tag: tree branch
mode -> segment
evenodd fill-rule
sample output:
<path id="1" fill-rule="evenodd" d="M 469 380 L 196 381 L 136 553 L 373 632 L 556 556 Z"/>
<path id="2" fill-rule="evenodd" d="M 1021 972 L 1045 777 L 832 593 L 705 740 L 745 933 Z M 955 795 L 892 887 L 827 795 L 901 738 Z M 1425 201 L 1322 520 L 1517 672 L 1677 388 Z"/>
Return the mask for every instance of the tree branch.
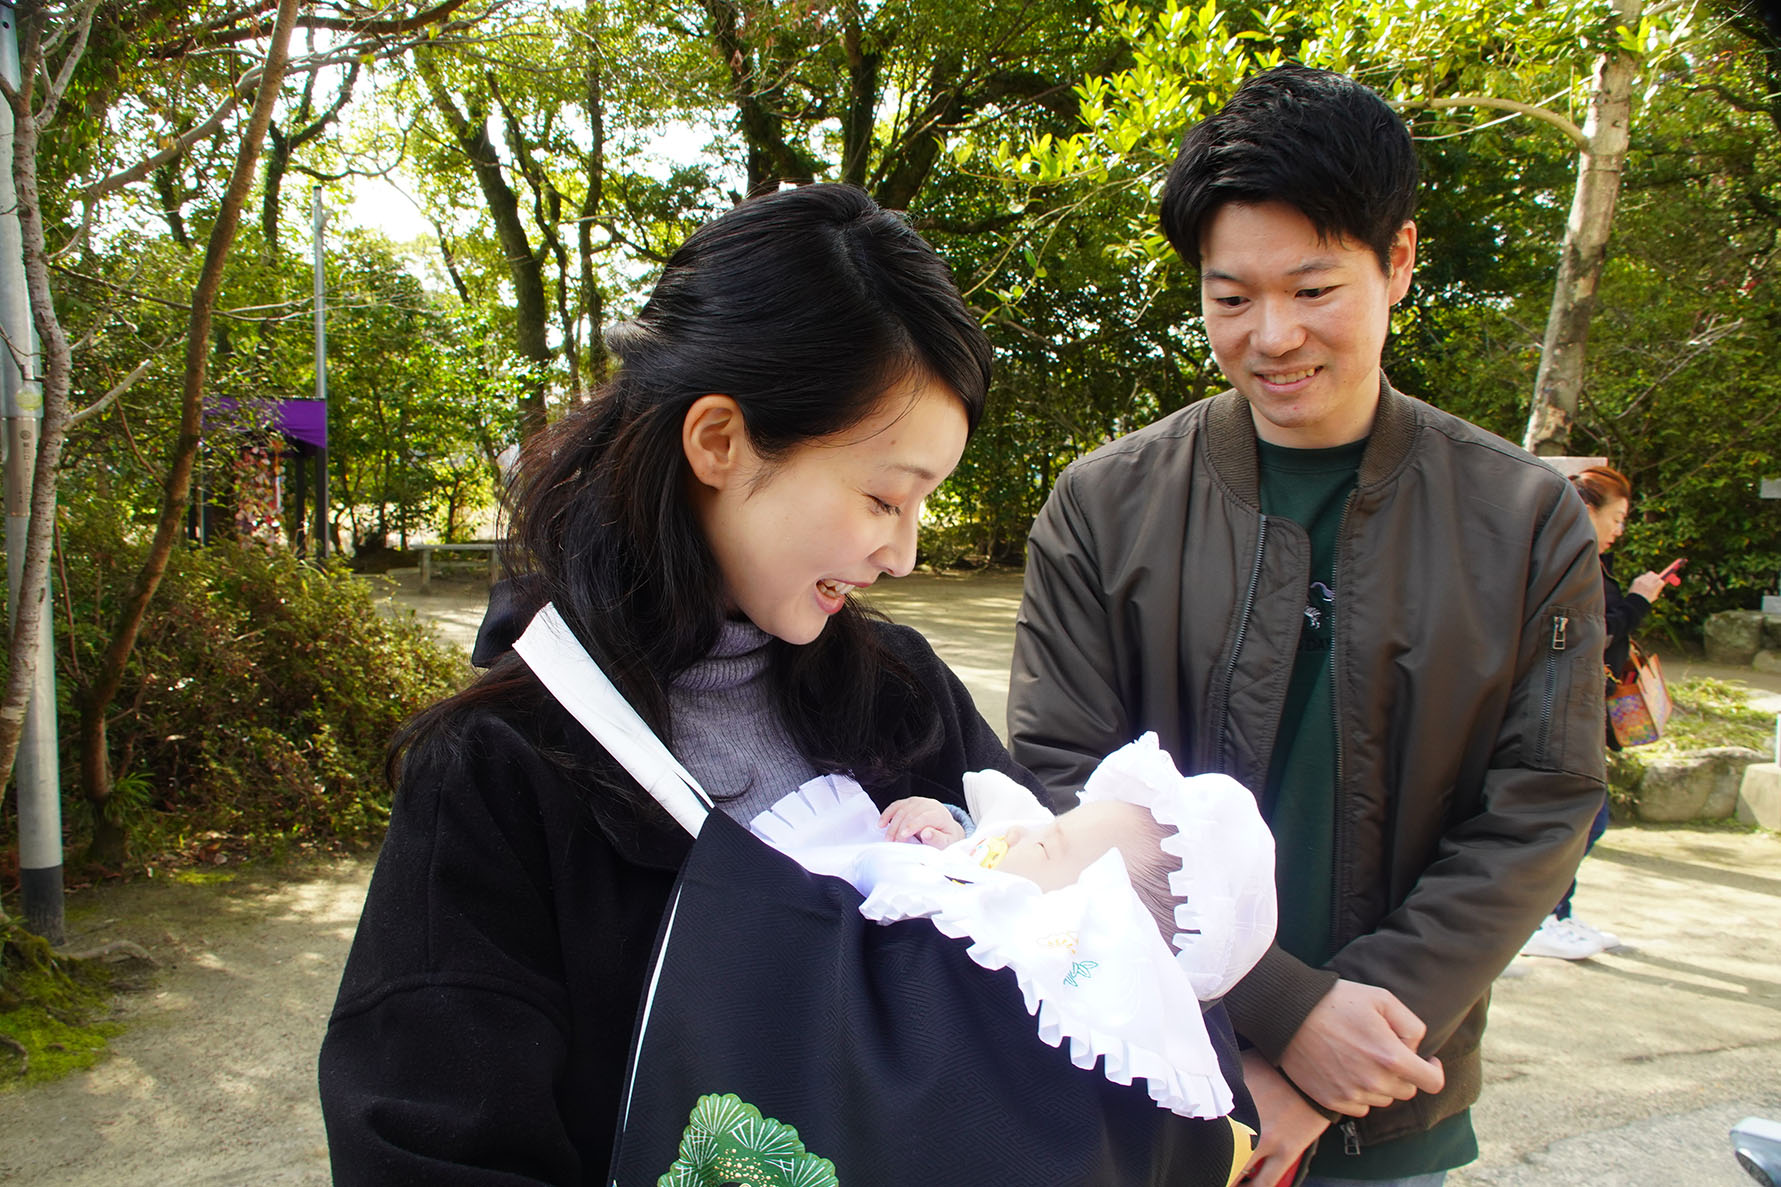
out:
<path id="1" fill-rule="evenodd" d="M 388 20 L 359 20 L 310 16 L 299 19 L 297 27 L 302 29 L 340 31 L 370 37 L 401 36 L 441 22 L 465 4 L 467 0 L 445 0 L 411 17 Z M 256 27 L 240 28 L 241 22 L 256 20 L 275 6 L 264 1 L 254 6 L 228 13 L 202 27 L 202 36 L 194 35 L 178 42 L 163 43 L 150 50 L 149 56 L 157 58 L 179 57 L 193 52 L 199 45 L 226 46 L 263 37 L 264 33 Z"/>
<path id="2" fill-rule="evenodd" d="M 154 352 L 144 359 L 123 379 L 97 400 L 85 408 L 71 414 L 67 423 L 68 428 L 72 429 L 83 423 L 100 415 L 138 380 L 149 368 L 160 348 L 156 347 Z"/>
<path id="3" fill-rule="evenodd" d="M 1474 107 L 1508 111 L 1535 119 L 1548 124 L 1564 134 L 1581 150 L 1588 149 L 1588 141 L 1581 128 L 1565 117 L 1542 107 L 1510 99 L 1479 95 L 1458 96 L 1394 101 L 1390 104 L 1395 110 L 1438 109 Z"/>

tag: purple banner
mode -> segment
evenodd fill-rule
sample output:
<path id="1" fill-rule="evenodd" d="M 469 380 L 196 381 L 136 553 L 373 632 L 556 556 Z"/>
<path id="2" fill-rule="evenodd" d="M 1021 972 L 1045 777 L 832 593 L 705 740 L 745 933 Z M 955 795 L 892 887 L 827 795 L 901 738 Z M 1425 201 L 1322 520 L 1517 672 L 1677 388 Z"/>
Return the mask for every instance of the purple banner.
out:
<path id="1" fill-rule="evenodd" d="M 325 450 L 327 443 L 327 401 L 312 399 L 268 399 L 238 400 L 232 397 L 216 396 L 206 401 L 205 418 L 207 426 L 234 428 L 244 431 L 252 430 L 277 431 L 293 442 Z"/>

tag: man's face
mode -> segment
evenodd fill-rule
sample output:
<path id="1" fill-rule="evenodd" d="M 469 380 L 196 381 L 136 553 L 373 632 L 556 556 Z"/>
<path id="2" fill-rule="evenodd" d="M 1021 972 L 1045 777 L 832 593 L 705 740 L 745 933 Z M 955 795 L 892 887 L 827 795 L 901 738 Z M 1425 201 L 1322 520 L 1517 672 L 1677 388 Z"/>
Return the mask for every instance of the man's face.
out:
<path id="1" fill-rule="evenodd" d="M 1207 223 L 1201 242 L 1202 309 L 1214 356 L 1229 381 L 1250 403 L 1258 435 L 1267 442 L 1291 448 L 1325 448 L 1358 441 L 1370 432 L 1379 392 L 1381 356 L 1392 306 L 1407 292 L 1414 263 L 1416 235 L 1414 223 L 1406 222 L 1393 241 L 1388 272 L 1371 249 L 1347 240 L 1323 240 L 1303 213 L 1281 202 L 1255 205 L 1225 204 Z"/>

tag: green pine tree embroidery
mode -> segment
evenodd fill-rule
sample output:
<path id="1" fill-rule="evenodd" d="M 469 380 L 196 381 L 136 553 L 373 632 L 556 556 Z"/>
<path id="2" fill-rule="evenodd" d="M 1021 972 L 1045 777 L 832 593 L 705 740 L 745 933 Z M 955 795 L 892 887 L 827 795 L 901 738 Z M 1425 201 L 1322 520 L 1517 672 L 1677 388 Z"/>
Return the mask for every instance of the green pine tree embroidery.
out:
<path id="1" fill-rule="evenodd" d="M 794 1127 L 761 1115 L 760 1111 L 732 1094 L 708 1094 L 698 1099 L 690 1115 L 676 1161 L 658 1181 L 657 1187 L 830 1187 L 840 1187 L 835 1169 L 829 1160 L 807 1152 Z"/>

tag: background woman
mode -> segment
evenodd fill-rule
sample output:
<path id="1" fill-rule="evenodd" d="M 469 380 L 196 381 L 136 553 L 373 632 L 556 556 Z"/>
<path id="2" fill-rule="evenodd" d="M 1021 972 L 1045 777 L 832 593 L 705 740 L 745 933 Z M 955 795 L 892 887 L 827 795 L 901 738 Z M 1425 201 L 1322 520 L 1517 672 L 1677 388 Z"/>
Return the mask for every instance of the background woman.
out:
<path id="1" fill-rule="evenodd" d="M 870 617 L 852 594 L 913 566 L 921 504 L 955 466 L 983 406 L 992 351 L 938 258 L 904 221 L 849 187 L 809 186 L 749 201 L 697 231 L 671 259 L 639 316 L 609 336 L 621 368 L 604 393 L 525 445 L 512 498 L 514 599 L 481 640 L 498 658 L 477 685 L 421 714 L 395 741 L 391 769 L 400 791 L 321 1056 L 321 1088 L 336 1182 L 605 1182 L 631 1033 L 663 908 L 690 841 L 505 648 L 546 600 L 724 811 L 743 821 L 816 773 L 850 771 L 881 806 L 915 793 L 962 805 L 961 772 L 994 767 L 1024 780 L 961 686 L 916 632 Z"/>
<path id="2" fill-rule="evenodd" d="M 1612 574 L 1608 552 L 1623 532 L 1632 494 L 1631 483 L 1621 472 L 1599 465 L 1574 474 L 1570 480 L 1584 502 L 1597 538 L 1603 577 L 1606 635 L 1604 659 L 1608 670 L 1618 678 L 1627 668 L 1632 635 L 1666 587 L 1662 576 L 1650 570 L 1635 578 L 1625 593 Z M 1572 901 L 1576 887 L 1574 880 L 1569 891 L 1523 947 L 1522 954 L 1581 960 L 1620 945 L 1620 939 L 1573 916 Z M 1610 815 L 1606 796 L 1589 832 L 1589 848 L 1605 833 Z M 1611 749 L 1620 749 L 1611 726 L 1606 726 L 1606 745 Z"/>

